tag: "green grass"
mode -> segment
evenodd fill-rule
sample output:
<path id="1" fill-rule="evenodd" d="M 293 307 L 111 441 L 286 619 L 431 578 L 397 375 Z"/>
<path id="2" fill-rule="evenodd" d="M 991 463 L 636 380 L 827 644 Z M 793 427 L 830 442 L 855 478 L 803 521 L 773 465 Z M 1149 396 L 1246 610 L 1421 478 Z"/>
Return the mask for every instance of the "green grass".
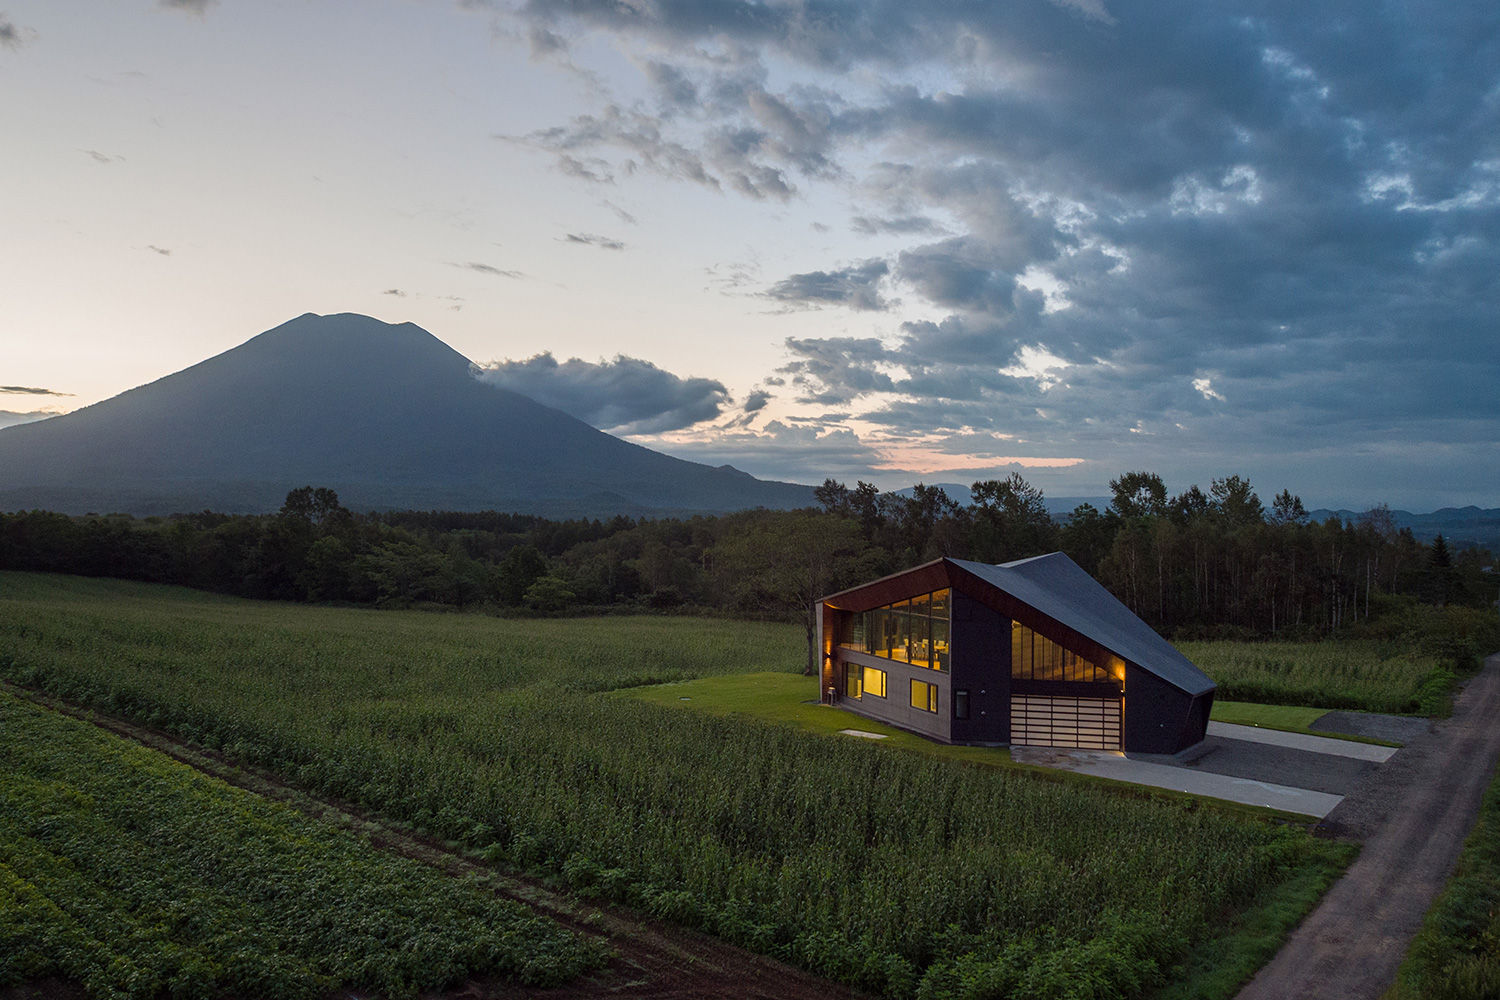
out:
<path id="1" fill-rule="evenodd" d="M 750 673 L 713 677 L 631 689 L 624 693 L 645 702 L 675 708 L 686 708 L 721 716 L 737 715 L 824 735 L 839 734 L 841 730 L 852 729 L 883 735 L 882 746 L 898 748 L 943 760 L 994 766 L 1010 763 L 1009 750 L 1002 748 L 953 746 L 941 744 L 890 725 L 819 703 L 817 679 L 788 673 Z"/>
<path id="2" fill-rule="evenodd" d="M 1442 714 L 1455 679 L 1453 668 L 1435 656 L 1397 648 L 1375 640 L 1343 640 L 1312 643 L 1282 642 L 1179 642 L 1176 646 L 1218 684 L 1218 697 L 1233 701 L 1391 713 Z"/>
<path id="3" fill-rule="evenodd" d="M 573 885 L 891 997 L 978 997 L 977 989 L 1038 998 L 1137 994 L 1156 983 L 1217 926 L 1311 866 L 1338 862 L 1338 851 L 1295 827 L 1274 825 L 1185 798 L 1168 798 L 905 751 L 897 744 L 826 735 L 840 713 L 799 703 L 815 695 L 815 684 L 801 677 L 801 636 L 795 627 L 669 618 L 532 621 L 259 604 L 125 583 L 0 573 L 0 677 L 155 727 L 295 783 L 463 845 L 499 865 L 550 874 Z M 768 686 L 816 733 L 760 721 L 741 710 Z M 723 714 L 680 710 L 702 679 L 724 676 Z M 670 699 L 676 709 L 599 693 L 625 688 Z M 876 724 L 848 715 L 852 728 L 875 730 Z"/>
<path id="4" fill-rule="evenodd" d="M 225 995 L 318 998 L 356 988 L 398 998 L 457 985 L 472 976 L 507 975 L 533 985 L 554 985 L 602 962 L 602 951 L 521 907 L 411 861 L 382 854 L 349 833 L 205 776 L 158 753 L 0 692 L 0 973 L 0 989 L 53 976 L 80 983 L 98 999 Z"/>
<path id="5" fill-rule="evenodd" d="M 1475 826 L 1470 833 L 1447 886 L 1430 909 L 1399 970 L 1395 985 L 1386 995 L 1389 1000 L 1473 1000 L 1500 996 L 1500 775 L 1496 776 L 1486 791 Z"/>
<path id="6" fill-rule="evenodd" d="M 1326 708 L 1283 705 L 1266 705 L 1254 703 L 1216 700 L 1211 711 L 1211 721 L 1240 725 L 1388 746 L 1399 746 L 1400 744 L 1377 739 L 1311 728 L 1311 723 L 1329 712 Z"/>

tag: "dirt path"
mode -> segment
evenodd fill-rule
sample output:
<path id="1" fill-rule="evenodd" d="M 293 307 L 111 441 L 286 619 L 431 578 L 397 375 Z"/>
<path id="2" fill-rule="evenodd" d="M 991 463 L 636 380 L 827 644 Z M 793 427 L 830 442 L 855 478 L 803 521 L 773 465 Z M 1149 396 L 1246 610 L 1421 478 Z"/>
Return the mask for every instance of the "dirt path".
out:
<path id="1" fill-rule="evenodd" d="M 1500 756 L 1500 653 L 1488 658 L 1483 670 L 1467 684 L 1456 701 L 1453 716 L 1412 741 L 1383 766 L 1364 778 L 1319 827 L 1331 835 L 1353 837 L 1365 841 L 1359 857 L 1268 965 L 1239 993 L 1239 1000 L 1375 1000 L 1388 988 L 1425 914 L 1451 872 Z"/>
<path id="2" fill-rule="evenodd" d="M 661 923 L 621 907 L 594 904 L 556 891 L 536 880 L 504 874 L 342 804 L 315 797 L 286 784 L 268 773 L 241 769 L 221 757 L 183 744 L 164 733 L 82 710 L 8 683 L 5 690 L 94 724 L 256 794 L 281 801 L 317 818 L 361 832 L 379 847 L 421 860 L 451 874 L 478 875 L 495 893 L 515 900 L 568 928 L 603 941 L 616 953 L 607 968 L 555 989 L 542 990 L 501 981 L 470 982 L 463 988 L 425 1000 L 593 1000 L 597 998 L 686 1000 L 866 1000 L 863 994 L 767 957 L 735 947 L 708 935 Z M 69 984 L 50 983 L 0 990 L 0 1000 L 33 1000 L 58 987 L 58 996 L 82 995 Z"/>

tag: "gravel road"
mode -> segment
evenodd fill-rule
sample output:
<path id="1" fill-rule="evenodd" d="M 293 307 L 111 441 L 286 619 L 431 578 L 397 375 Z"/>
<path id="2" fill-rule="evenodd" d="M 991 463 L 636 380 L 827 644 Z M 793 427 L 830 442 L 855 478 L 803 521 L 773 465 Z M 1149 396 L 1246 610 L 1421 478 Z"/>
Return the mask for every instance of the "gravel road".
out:
<path id="1" fill-rule="evenodd" d="M 1361 855 L 1293 934 L 1275 958 L 1239 993 L 1239 1000 L 1377 1000 L 1390 984 L 1428 908 L 1447 880 L 1500 757 L 1500 653 L 1488 658 L 1483 670 L 1467 683 L 1456 701 L 1453 715 L 1418 735 L 1384 765 L 1363 776 L 1320 825 L 1320 833 L 1363 840 Z"/>

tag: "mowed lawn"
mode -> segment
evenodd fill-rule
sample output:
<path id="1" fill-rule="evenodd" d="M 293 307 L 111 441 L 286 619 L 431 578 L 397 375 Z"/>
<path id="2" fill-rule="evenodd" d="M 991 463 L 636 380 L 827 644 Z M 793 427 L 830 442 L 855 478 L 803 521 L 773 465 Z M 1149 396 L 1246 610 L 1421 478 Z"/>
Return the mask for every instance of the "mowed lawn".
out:
<path id="1" fill-rule="evenodd" d="M 0 573 L 0 678 L 153 726 L 463 846 L 498 865 L 541 873 L 888 996 L 1130 996 L 1181 977 L 1186 956 L 1214 953 L 1212 995 L 1224 996 L 1267 955 L 1348 859 L 1348 849 L 1195 800 L 1169 800 L 906 751 L 897 735 L 879 742 L 807 732 L 750 718 L 680 711 L 610 692 L 647 687 L 680 701 L 699 677 L 807 690 L 794 711 L 835 715 L 812 704 L 798 628 L 717 620 L 649 617 L 542 621 L 261 604 L 137 584 Z"/>

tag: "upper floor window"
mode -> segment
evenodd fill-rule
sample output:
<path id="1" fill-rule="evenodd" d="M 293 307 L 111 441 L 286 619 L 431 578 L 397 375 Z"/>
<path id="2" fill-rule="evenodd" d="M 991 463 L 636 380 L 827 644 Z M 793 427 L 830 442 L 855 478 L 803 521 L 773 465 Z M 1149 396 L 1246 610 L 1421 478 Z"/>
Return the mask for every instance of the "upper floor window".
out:
<path id="1" fill-rule="evenodd" d="M 947 669 L 951 626 L 951 592 L 946 589 L 920 595 L 852 616 L 852 622 L 840 645 L 904 663 L 938 670 Z"/>

